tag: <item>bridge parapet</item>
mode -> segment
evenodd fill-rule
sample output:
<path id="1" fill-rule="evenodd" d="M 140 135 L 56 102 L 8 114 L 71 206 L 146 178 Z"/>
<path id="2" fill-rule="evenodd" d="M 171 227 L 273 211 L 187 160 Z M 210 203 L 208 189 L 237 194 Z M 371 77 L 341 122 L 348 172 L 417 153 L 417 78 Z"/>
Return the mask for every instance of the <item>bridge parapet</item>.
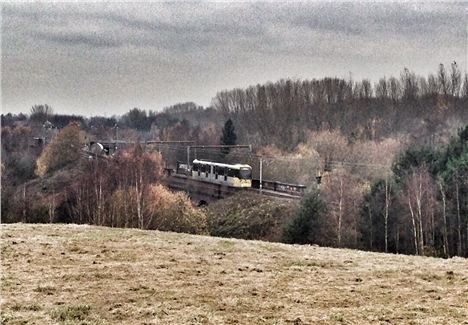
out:
<path id="1" fill-rule="evenodd" d="M 264 195 L 275 199 L 298 200 L 302 198 L 305 186 L 301 185 L 289 184 L 277 182 L 263 182 L 266 186 L 261 190 L 255 187 L 249 188 L 242 188 L 230 187 L 225 185 L 208 182 L 201 180 L 195 180 L 185 175 L 177 174 L 172 170 L 166 173 L 167 176 L 163 182 L 167 186 L 171 189 L 177 191 L 185 191 L 196 204 L 200 205 L 200 203 L 209 203 L 217 200 L 226 198 L 240 191 L 246 191 Z M 299 190 L 295 189 L 299 186 Z"/>

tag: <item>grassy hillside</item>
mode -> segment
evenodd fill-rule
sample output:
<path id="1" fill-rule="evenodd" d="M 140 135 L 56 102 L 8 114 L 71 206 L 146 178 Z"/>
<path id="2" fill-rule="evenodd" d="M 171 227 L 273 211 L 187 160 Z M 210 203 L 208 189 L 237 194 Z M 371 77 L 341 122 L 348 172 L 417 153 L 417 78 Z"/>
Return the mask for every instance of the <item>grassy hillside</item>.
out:
<path id="1" fill-rule="evenodd" d="M 3 323 L 12 324 L 107 324 L 468 324 L 468 260 L 460 258 L 446 260 L 426 257 L 405 256 L 306 246 L 290 246 L 282 244 L 187 235 L 183 234 L 71 225 L 39 225 L 14 224 L 1 226 L 2 246 L 1 317 Z"/>

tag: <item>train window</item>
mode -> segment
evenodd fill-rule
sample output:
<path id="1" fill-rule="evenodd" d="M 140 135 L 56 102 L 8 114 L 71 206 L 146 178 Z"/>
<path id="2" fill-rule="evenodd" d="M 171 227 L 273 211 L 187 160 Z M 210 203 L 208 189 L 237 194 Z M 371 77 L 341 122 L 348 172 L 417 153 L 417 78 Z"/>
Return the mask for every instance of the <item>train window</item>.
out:
<path id="1" fill-rule="evenodd" d="M 251 179 L 251 169 L 249 168 L 241 168 L 239 172 L 239 178 L 242 179 Z"/>
<path id="2" fill-rule="evenodd" d="M 230 168 L 228 168 L 227 175 L 230 177 L 239 177 L 239 170 Z"/>
<path id="3" fill-rule="evenodd" d="M 198 171 L 199 167 L 199 165 L 197 164 L 193 164 L 192 170 L 194 171 Z"/>

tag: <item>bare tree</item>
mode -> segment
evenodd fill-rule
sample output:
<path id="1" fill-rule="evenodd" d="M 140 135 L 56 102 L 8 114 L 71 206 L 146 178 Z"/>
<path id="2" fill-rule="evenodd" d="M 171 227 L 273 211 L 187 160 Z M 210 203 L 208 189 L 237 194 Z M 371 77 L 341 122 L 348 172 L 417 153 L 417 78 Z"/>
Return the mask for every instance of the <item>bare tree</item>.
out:
<path id="1" fill-rule="evenodd" d="M 334 171 L 328 179 L 324 183 L 322 189 L 324 201 L 327 203 L 330 226 L 335 236 L 334 244 L 340 247 L 357 247 L 358 235 L 358 222 L 359 206 L 362 199 L 361 187 L 351 173 L 340 167 Z"/>
<path id="2" fill-rule="evenodd" d="M 403 98 L 406 100 L 412 100 L 416 99 L 418 92 L 418 84 L 416 76 L 414 73 L 409 71 L 409 69 L 405 68 L 401 74 L 401 80 L 403 87 Z"/>
<path id="3" fill-rule="evenodd" d="M 377 84 L 375 86 L 375 91 L 376 97 L 380 99 L 384 99 L 388 98 L 389 92 L 387 84 L 388 84 L 386 78 L 384 77 L 385 78 L 381 78 Z"/>
<path id="4" fill-rule="evenodd" d="M 390 97 L 393 102 L 397 102 L 401 97 L 401 85 L 399 81 L 394 77 L 392 77 L 389 79 L 389 83 Z"/>
<path id="5" fill-rule="evenodd" d="M 53 111 L 52 107 L 46 104 L 41 104 L 43 105 L 36 105 L 32 106 L 30 112 L 30 116 L 31 120 L 33 120 L 41 122 L 45 122 L 52 114 L 53 116 Z"/>
<path id="6" fill-rule="evenodd" d="M 465 98 L 468 98 L 468 73 L 465 73 L 463 85 L 463 87 L 461 91 L 461 96 Z"/>
<path id="7" fill-rule="evenodd" d="M 439 184 L 439 188 L 441 195 L 443 207 L 442 205 L 442 214 L 443 228 L 442 232 L 443 236 L 443 248 L 444 256 L 448 257 L 450 254 L 449 246 L 448 241 L 447 219 L 446 208 L 446 198 L 445 191 L 443 187 L 442 181 L 440 178 L 438 182 Z"/>
<path id="8" fill-rule="evenodd" d="M 438 76 L 439 91 L 442 95 L 446 96 L 448 94 L 449 88 L 449 83 L 444 65 L 442 63 L 439 65 Z"/>
<path id="9" fill-rule="evenodd" d="M 458 67 L 456 62 L 454 61 L 451 65 L 451 75 L 450 92 L 452 96 L 457 97 L 459 96 L 459 94 L 461 86 L 461 73 Z"/>
<path id="10" fill-rule="evenodd" d="M 436 76 L 433 75 L 435 74 L 429 74 L 428 79 L 428 94 L 434 96 L 435 96 L 439 93 L 439 89 L 438 82 Z"/>
<path id="11" fill-rule="evenodd" d="M 390 201 L 389 192 L 389 188 L 388 175 L 385 179 L 385 203 L 384 222 L 384 227 L 385 247 L 385 252 L 388 252 L 388 228 L 389 208 Z"/>

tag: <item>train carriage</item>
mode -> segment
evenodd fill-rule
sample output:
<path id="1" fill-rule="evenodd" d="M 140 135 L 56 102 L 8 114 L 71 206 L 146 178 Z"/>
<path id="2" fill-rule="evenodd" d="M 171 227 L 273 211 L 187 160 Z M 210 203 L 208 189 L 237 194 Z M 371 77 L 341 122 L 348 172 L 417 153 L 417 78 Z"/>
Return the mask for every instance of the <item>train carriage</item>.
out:
<path id="1" fill-rule="evenodd" d="M 244 164 L 228 164 L 218 163 L 194 159 L 192 167 L 191 174 L 193 179 L 231 186 L 234 187 L 252 187 L 252 170 L 251 166 Z"/>

